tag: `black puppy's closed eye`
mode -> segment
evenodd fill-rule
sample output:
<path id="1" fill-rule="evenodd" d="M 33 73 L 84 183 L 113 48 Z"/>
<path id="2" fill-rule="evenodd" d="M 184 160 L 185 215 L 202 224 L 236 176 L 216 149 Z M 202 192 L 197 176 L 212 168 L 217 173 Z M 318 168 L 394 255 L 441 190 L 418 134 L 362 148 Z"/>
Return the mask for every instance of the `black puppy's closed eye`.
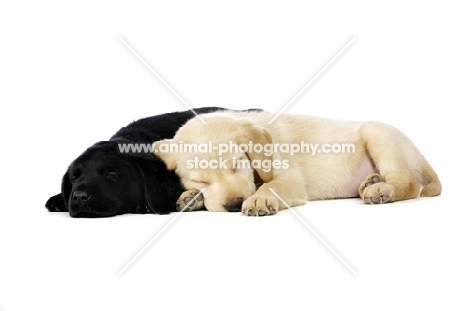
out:
<path id="1" fill-rule="evenodd" d="M 114 171 L 108 171 L 107 173 L 106 171 L 105 178 L 108 179 L 114 179 L 118 177 L 118 174 Z"/>
<path id="2" fill-rule="evenodd" d="M 118 170 L 113 167 L 100 167 L 98 170 L 98 174 L 103 177 L 107 180 L 111 181 L 116 179 L 118 176 L 119 175 L 117 171 Z"/>

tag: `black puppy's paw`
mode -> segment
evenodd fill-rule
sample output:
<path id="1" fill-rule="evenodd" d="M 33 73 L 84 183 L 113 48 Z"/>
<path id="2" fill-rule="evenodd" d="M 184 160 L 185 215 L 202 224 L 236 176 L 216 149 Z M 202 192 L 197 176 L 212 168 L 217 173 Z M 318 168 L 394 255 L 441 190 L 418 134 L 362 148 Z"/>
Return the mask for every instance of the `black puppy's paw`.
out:
<path id="1" fill-rule="evenodd" d="M 68 212 L 68 210 L 61 194 L 57 194 L 57 195 L 50 197 L 48 201 L 46 202 L 45 207 L 51 212 Z"/>

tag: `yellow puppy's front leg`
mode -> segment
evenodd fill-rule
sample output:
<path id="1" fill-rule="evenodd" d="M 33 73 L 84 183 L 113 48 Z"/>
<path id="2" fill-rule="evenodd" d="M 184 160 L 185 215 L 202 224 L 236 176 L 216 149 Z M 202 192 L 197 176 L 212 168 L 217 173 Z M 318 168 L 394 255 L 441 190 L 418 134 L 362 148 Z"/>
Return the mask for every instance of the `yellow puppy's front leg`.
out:
<path id="1" fill-rule="evenodd" d="M 268 188 L 272 189 L 291 207 L 304 204 L 307 202 L 307 196 L 306 189 L 301 176 L 298 172 L 289 171 L 285 174 L 279 174 L 273 178 L 272 182 L 265 183 L 250 197 L 245 200 L 242 205 L 242 212 L 248 216 L 264 216 L 276 214 L 280 210 L 287 208 Z"/>

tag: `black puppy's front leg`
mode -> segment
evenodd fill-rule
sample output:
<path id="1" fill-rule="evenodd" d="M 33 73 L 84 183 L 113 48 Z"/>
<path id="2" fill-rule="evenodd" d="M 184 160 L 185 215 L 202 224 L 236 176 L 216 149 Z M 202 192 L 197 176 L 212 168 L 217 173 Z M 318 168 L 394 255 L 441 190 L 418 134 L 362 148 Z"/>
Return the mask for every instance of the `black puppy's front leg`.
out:
<path id="1" fill-rule="evenodd" d="M 68 212 L 68 210 L 63 198 L 62 194 L 57 194 L 57 195 L 50 197 L 48 201 L 46 202 L 45 207 L 51 212 Z"/>

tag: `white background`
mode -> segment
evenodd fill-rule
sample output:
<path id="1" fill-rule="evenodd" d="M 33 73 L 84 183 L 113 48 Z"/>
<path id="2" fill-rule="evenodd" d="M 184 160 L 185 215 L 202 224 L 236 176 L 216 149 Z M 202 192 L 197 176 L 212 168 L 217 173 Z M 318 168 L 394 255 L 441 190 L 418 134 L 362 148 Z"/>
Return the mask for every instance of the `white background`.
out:
<path id="1" fill-rule="evenodd" d="M 467 310 L 468 282 L 466 184 L 466 119 L 462 107 L 467 105 L 468 21 L 463 1 L 394 1 L 379 5 L 374 1 L 282 1 L 158 1 L 151 4 L 138 1 L 80 1 L 73 5 L 63 1 L 3 1 L 0 5 L 1 198 L 0 225 L 0 310 L 392 310 Z M 443 185 L 442 197 L 424 198 L 381 206 L 366 206 L 358 199 L 309 203 L 295 209 L 357 272 L 356 277 L 329 252 L 288 210 L 267 218 L 249 218 L 236 213 L 184 213 L 118 278 L 117 272 L 176 215 L 128 215 L 102 219 L 73 219 L 63 213 L 48 213 L 43 206 L 47 199 L 60 191 L 60 180 L 69 163 L 94 142 L 107 139 L 121 127 L 141 117 L 187 109 L 117 39 L 122 36 L 193 107 L 263 108 L 276 113 L 354 36 L 355 42 L 286 111 L 341 119 L 380 120 L 397 126 L 414 141 L 438 173 Z"/>

